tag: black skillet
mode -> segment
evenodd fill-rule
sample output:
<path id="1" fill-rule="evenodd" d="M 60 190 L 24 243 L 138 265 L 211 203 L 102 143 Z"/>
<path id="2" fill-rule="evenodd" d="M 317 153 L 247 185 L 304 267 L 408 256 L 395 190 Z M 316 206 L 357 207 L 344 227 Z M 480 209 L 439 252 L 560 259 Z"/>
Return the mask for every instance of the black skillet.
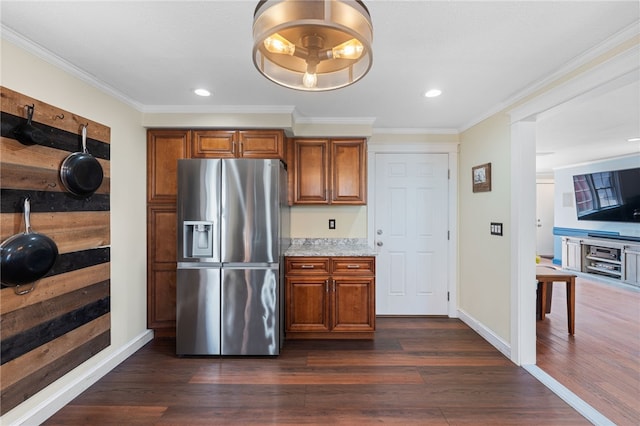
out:
<path id="1" fill-rule="evenodd" d="M 32 125 L 32 121 L 34 110 L 34 105 L 27 105 L 27 122 L 19 125 L 14 129 L 14 134 L 15 138 L 22 144 L 27 145 L 42 144 L 45 140 L 45 136 L 43 132 L 39 129 Z"/>
<path id="2" fill-rule="evenodd" d="M 82 126 L 82 152 L 76 152 L 69 155 L 63 162 L 61 166 L 60 173 L 61 180 L 66 189 L 73 194 L 79 197 L 86 198 L 92 195 L 100 186 L 103 180 L 103 170 L 98 160 L 88 152 L 86 144 L 86 135 L 87 133 L 86 126 Z"/>
<path id="3" fill-rule="evenodd" d="M 19 290 L 20 286 L 37 281 L 49 272 L 58 257 L 58 248 L 54 241 L 47 236 L 32 231 L 30 223 L 30 198 L 26 197 L 24 201 L 24 210 L 25 232 L 11 236 L 0 244 L 0 277 L 3 284 L 16 287 L 15 292 L 19 294 L 25 294 L 32 290 L 33 286 L 28 290 L 24 291 Z"/>

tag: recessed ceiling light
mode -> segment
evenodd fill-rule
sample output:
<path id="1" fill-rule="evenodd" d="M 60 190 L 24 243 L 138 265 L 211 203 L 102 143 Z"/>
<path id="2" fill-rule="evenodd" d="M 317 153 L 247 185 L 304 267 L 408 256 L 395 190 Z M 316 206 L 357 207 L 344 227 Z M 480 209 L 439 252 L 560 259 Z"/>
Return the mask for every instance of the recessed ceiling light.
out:
<path id="1" fill-rule="evenodd" d="M 442 91 L 438 89 L 431 89 L 425 93 L 425 97 L 430 98 L 436 97 L 441 95 Z"/>
<path id="2" fill-rule="evenodd" d="M 630 138 L 629 137 L 628 142 L 636 142 L 640 141 L 640 137 L 635 137 L 634 138 Z"/>
<path id="3" fill-rule="evenodd" d="M 200 89 L 195 89 L 194 92 L 196 95 L 206 97 L 211 95 L 210 91 L 207 90 L 202 88 L 198 88 Z"/>

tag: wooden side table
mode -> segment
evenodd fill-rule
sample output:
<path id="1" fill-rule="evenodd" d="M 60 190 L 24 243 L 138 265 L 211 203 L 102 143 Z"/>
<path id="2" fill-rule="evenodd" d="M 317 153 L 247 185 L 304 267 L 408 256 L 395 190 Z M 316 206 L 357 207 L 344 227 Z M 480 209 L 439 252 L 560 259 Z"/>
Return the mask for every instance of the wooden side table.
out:
<path id="1" fill-rule="evenodd" d="M 575 326 L 575 281 L 576 275 L 572 273 L 545 266 L 536 266 L 536 277 L 538 284 L 538 296 L 537 305 L 538 319 L 544 320 L 547 309 L 547 293 L 554 282 L 566 282 L 567 302 L 568 333 L 574 336 Z"/>

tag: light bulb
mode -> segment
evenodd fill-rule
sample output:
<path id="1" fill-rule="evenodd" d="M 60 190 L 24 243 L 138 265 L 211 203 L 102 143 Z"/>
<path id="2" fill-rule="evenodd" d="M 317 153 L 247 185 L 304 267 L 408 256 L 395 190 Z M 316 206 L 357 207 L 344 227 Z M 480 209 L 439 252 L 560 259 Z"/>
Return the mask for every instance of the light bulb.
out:
<path id="1" fill-rule="evenodd" d="M 307 72 L 304 73 L 302 81 L 304 87 L 309 88 L 313 88 L 317 86 L 317 74 L 315 73 L 311 73 L 307 71 Z"/>
<path id="2" fill-rule="evenodd" d="M 332 55 L 334 58 L 355 59 L 359 58 L 362 54 L 364 49 L 363 45 L 358 40 L 354 38 L 343 43 L 337 46 L 332 49 Z"/>
<path id="3" fill-rule="evenodd" d="M 264 39 L 264 45 L 267 50 L 272 53 L 278 53 L 282 54 L 293 55 L 295 51 L 295 45 L 277 33 L 276 33 Z"/>

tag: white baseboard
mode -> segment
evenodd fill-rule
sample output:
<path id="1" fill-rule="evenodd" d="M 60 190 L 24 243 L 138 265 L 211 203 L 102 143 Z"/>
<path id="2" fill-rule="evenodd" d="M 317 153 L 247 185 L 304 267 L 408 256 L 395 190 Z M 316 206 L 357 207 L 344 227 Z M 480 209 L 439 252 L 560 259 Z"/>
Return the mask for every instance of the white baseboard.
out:
<path id="1" fill-rule="evenodd" d="M 589 421 L 595 425 L 602 426 L 614 426 L 616 425 L 588 404 L 535 365 L 522 365 L 522 367 L 563 400 Z M 493 346 L 510 359 L 510 345 L 488 329 L 481 323 L 462 310 L 458 310 L 460 319 L 471 328 L 479 334 Z"/>
<path id="2" fill-rule="evenodd" d="M 458 315 L 460 319 L 498 350 L 511 360 L 511 349 L 509 344 L 491 331 L 478 321 L 463 310 L 458 309 Z"/>
<path id="3" fill-rule="evenodd" d="M 552 391 L 584 417 L 593 424 L 599 426 L 615 426 L 615 424 L 599 412 L 568 389 L 535 365 L 522 365 L 522 367 Z"/>
<path id="4" fill-rule="evenodd" d="M 10 425 L 30 425 L 41 424 L 67 404 L 108 373 L 118 365 L 141 348 L 147 343 L 153 339 L 154 335 L 152 330 L 147 330 L 142 333 L 112 353 L 106 358 L 89 370 L 83 375 L 77 378 L 72 382 L 14 421 Z"/>

